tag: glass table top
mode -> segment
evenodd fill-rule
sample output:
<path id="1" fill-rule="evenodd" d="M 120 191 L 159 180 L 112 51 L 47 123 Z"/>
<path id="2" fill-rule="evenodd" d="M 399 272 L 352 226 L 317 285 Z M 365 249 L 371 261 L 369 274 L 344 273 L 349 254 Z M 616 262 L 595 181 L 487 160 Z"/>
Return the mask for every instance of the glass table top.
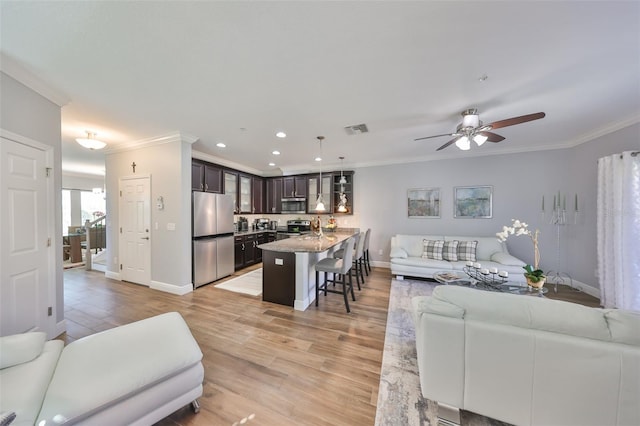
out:
<path id="1" fill-rule="evenodd" d="M 534 295 L 541 296 L 549 292 L 547 287 L 536 288 L 530 287 L 523 283 L 518 283 L 506 281 L 489 283 L 476 280 L 468 276 L 463 271 L 440 271 L 433 274 L 433 279 L 440 283 L 448 285 L 453 285 L 472 288 L 487 291 L 492 291 L 523 295 Z"/>

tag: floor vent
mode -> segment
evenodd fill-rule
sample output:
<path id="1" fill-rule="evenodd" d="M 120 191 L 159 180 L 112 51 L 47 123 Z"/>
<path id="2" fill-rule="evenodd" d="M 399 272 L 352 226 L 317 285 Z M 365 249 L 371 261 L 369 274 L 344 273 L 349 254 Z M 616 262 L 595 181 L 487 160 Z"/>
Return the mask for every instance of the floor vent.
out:
<path id="1" fill-rule="evenodd" d="M 354 125 L 345 127 L 345 130 L 348 135 L 355 135 L 369 132 L 366 124 L 357 124 L 359 125 Z"/>

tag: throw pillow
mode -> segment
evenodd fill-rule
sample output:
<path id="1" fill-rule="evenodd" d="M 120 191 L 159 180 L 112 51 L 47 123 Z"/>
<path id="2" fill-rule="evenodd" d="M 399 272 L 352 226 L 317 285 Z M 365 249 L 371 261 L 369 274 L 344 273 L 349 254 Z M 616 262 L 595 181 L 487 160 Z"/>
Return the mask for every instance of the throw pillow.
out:
<path id="1" fill-rule="evenodd" d="M 458 252 L 459 240 L 454 240 L 452 241 L 444 241 L 443 252 L 442 250 L 444 260 L 453 262 L 458 261 Z"/>
<path id="2" fill-rule="evenodd" d="M 27 333 L 0 337 L 0 369 L 6 368 L 33 360 L 41 354 L 46 340 L 46 334 L 43 332 L 29 332 Z"/>
<path id="3" fill-rule="evenodd" d="M 469 261 L 476 262 L 476 250 L 478 241 L 459 241 L 458 247 L 457 251 L 458 261 Z"/>
<path id="4" fill-rule="evenodd" d="M 428 240 L 424 239 L 423 242 L 423 252 L 422 257 L 437 260 L 443 260 L 443 252 L 444 240 Z"/>

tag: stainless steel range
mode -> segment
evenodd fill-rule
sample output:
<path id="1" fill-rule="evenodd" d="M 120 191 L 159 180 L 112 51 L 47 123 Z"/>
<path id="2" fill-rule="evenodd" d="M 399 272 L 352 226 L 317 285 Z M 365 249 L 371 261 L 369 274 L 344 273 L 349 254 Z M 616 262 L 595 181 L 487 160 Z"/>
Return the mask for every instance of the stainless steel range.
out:
<path id="1" fill-rule="evenodd" d="M 309 233 L 311 232 L 310 220 L 288 220 L 287 223 L 286 232 L 278 231 L 277 234 L 277 238 L 278 240 Z"/>

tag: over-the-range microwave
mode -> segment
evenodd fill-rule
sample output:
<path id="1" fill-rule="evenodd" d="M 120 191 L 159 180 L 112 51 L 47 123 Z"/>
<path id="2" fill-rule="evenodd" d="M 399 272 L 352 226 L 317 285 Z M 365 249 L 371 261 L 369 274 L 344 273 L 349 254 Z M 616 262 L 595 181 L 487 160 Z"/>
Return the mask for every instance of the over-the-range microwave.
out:
<path id="1" fill-rule="evenodd" d="M 306 213 L 306 198 L 283 198 L 281 201 L 282 208 L 281 211 L 284 214 L 302 214 Z"/>

